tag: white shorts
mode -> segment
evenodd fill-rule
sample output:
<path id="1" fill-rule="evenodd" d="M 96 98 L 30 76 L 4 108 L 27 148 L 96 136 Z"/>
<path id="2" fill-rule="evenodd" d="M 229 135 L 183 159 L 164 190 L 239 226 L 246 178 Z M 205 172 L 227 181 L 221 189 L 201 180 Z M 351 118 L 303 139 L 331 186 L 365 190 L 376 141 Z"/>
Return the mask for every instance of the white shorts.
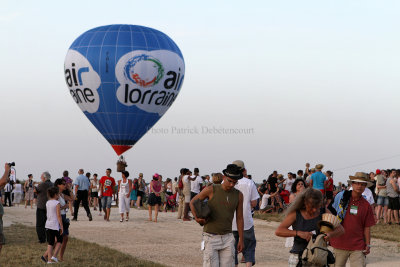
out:
<path id="1" fill-rule="evenodd" d="M 206 233 L 203 233 L 204 248 L 203 255 L 203 267 L 213 267 L 224 266 L 231 267 L 235 266 L 235 240 L 233 234 L 231 233 L 223 235 L 214 235 Z"/>

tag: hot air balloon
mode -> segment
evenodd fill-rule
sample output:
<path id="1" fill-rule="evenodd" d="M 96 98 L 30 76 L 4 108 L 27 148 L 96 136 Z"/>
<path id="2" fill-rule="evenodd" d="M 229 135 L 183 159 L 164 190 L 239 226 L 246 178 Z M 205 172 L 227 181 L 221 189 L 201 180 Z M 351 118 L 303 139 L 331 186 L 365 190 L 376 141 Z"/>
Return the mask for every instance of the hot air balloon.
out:
<path id="1" fill-rule="evenodd" d="M 133 25 L 108 25 L 92 29 L 79 36 L 71 45 L 66 56 L 64 66 L 65 79 L 71 96 L 86 116 L 111 145 L 117 154 L 120 155 L 129 149 L 161 118 L 176 99 L 180 91 L 184 79 L 185 67 L 184 61 L 181 51 L 171 38 L 159 31 L 148 27 Z"/>

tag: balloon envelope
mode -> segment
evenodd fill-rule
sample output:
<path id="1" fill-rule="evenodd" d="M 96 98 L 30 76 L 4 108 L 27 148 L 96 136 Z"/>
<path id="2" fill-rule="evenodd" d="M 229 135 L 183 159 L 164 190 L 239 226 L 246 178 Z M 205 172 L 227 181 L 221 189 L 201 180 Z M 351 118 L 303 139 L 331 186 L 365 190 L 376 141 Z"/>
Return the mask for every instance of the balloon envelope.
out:
<path id="1" fill-rule="evenodd" d="M 112 146 L 119 156 L 134 145 L 164 114 L 175 100 L 180 91 L 184 77 L 185 67 L 183 56 L 177 45 L 166 34 L 151 28 L 134 25 L 109 25 L 95 28 L 84 33 L 73 42 L 66 55 L 64 66 L 65 78 L 68 88 L 73 99 L 92 123 Z"/>

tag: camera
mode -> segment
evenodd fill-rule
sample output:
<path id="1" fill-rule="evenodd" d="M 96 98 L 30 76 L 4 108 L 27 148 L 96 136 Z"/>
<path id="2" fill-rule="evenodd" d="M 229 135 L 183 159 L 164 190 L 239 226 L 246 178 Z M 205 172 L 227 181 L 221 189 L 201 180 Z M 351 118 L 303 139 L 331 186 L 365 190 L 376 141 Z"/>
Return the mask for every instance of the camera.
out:
<path id="1" fill-rule="evenodd" d="M 10 167 L 15 166 L 15 162 L 10 162 L 12 163 L 7 163 Z"/>

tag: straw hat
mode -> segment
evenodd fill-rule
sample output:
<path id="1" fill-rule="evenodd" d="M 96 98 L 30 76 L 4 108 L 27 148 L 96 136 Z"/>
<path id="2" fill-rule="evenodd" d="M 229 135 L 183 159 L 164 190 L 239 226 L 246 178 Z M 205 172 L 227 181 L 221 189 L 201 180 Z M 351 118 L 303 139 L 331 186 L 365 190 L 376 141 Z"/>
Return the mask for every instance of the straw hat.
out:
<path id="1" fill-rule="evenodd" d="M 334 215 L 329 213 L 324 213 L 322 216 L 322 220 L 317 223 L 319 224 L 317 224 L 319 228 L 321 233 L 328 233 L 330 232 L 338 226 L 339 226 L 340 222 L 338 218 Z"/>
<path id="2" fill-rule="evenodd" d="M 366 183 L 367 185 L 367 187 L 369 187 L 373 185 L 370 181 L 370 180 L 367 173 L 362 172 L 355 172 L 357 173 L 353 176 L 349 176 L 350 180 L 348 180 L 348 183 L 351 184 L 353 182 L 359 182 Z"/>
<path id="3" fill-rule="evenodd" d="M 315 167 L 316 170 L 322 170 L 324 166 L 323 164 L 317 164 Z"/>

